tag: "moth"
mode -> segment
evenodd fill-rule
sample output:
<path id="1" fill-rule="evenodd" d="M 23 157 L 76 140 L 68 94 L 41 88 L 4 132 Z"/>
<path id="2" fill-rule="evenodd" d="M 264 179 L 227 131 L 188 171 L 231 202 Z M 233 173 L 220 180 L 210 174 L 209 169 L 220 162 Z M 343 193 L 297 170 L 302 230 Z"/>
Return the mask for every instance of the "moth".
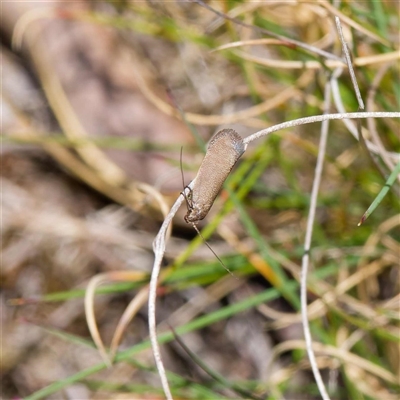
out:
<path id="1" fill-rule="evenodd" d="M 211 208 L 227 177 L 238 160 L 247 148 L 241 136 L 234 129 L 223 129 L 214 135 L 209 143 L 206 154 L 202 162 L 196 177 L 194 186 L 186 197 L 188 211 L 184 218 L 185 222 L 189 224 L 195 225 L 201 220 L 205 218 Z"/>

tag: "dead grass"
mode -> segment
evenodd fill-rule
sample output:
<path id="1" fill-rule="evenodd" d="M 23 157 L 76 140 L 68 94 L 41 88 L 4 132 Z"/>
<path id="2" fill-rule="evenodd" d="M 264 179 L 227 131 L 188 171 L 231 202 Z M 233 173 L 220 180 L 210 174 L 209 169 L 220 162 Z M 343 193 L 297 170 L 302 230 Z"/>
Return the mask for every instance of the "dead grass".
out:
<path id="1" fill-rule="evenodd" d="M 10 38 L 18 19 L 15 41 L 21 43 L 21 49 L 2 48 L 2 224 L 2 397 L 38 399 L 163 398 L 149 345 L 146 307 L 142 307 L 127 326 L 113 367 L 107 370 L 91 339 L 84 313 L 84 288 L 97 273 L 112 280 L 125 276 L 130 283 L 101 286 L 102 294 L 95 295 L 94 310 L 101 340 L 109 347 L 121 316 L 132 298 L 146 289 L 153 262 L 152 243 L 167 210 L 180 193 L 179 150 L 184 145 L 185 180 L 192 180 L 203 157 L 198 145 L 220 128 L 232 127 L 244 137 L 273 124 L 322 113 L 324 88 L 331 69 L 339 65 L 337 60 L 326 61 L 306 50 L 226 20 L 195 3 L 101 2 L 65 6 L 54 1 L 49 9 L 23 2 L 18 10 L 12 2 L 3 4 L 4 36 Z M 163 356 L 174 397 L 191 399 L 234 398 L 244 392 L 256 398 L 319 398 L 304 347 L 300 316 L 298 283 L 309 204 L 321 126 L 314 124 L 290 129 L 250 145 L 246 155 L 233 173 L 203 226 L 203 234 L 226 264 L 241 280 L 231 279 L 183 220 L 184 210 L 179 210 L 167 247 L 157 312 L 162 345 Z M 309 314 L 317 361 L 332 399 L 395 399 L 399 392 L 399 299 L 400 229 L 398 180 L 362 227 L 356 225 L 399 161 L 399 120 L 386 118 L 361 122 L 369 153 L 356 141 L 342 121 L 331 122 L 312 241 L 310 278 L 308 288 Z M 343 2 L 337 11 L 328 3 L 299 3 L 209 2 L 211 6 L 249 25 L 255 25 L 342 57 L 332 15 L 342 18 L 345 39 L 351 47 L 358 83 L 368 111 L 399 111 L 399 16 L 394 2 Z M 357 104 L 347 71 L 339 79 L 340 98 L 347 113 L 357 111 Z M 185 343 L 210 369 L 208 376 L 174 340 L 166 323 L 176 328 Z M 141 146 L 132 150 L 132 138 Z"/>

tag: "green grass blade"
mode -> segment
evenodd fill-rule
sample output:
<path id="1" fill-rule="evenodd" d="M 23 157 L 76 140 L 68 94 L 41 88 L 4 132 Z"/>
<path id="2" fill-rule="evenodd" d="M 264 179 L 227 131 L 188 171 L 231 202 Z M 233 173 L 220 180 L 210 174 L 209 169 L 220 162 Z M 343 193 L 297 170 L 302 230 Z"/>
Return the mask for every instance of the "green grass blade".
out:
<path id="1" fill-rule="evenodd" d="M 214 312 L 200 317 L 183 326 L 176 328 L 176 332 L 181 335 L 203 328 L 219 321 L 223 320 L 248 309 L 255 307 L 265 302 L 278 298 L 280 294 L 278 290 L 274 288 L 270 288 L 258 294 Z M 79 382 L 95 373 L 100 372 L 108 367 L 104 362 L 81 371 L 65 379 L 53 383 L 45 387 L 26 397 L 25 400 L 37 400 L 42 399 L 76 382 Z M 125 351 L 121 352 L 116 355 L 115 362 L 119 362 L 127 360 L 139 353 L 150 348 L 150 341 L 147 340 L 136 345 Z M 316 271 L 315 276 L 321 279 L 327 278 L 329 276 L 333 275 L 336 271 L 331 268 L 329 269 L 323 269 Z M 160 335 L 158 338 L 160 344 L 167 343 L 174 339 L 172 332 L 167 332 Z M 297 282 L 293 281 L 288 284 L 294 288 L 298 287 Z"/>
<path id="2" fill-rule="evenodd" d="M 362 225 L 365 221 L 374 211 L 381 202 L 388 192 L 394 183 L 400 173 L 400 160 L 399 162 L 394 169 L 387 180 L 384 186 L 379 193 L 373 202 L 364 214 L 358 224 L 358 226 Z"/>
<path id="3" fill-rule="evenodd" d="M 255 224 L 249 216 L 235 194 L 230 190 L 230 196 L 238 212 L 243 223 L 249 234 L 256 242 L 263 258 L 266 260 L 273 270 L 278 280 L 276 283 L 277 288 L 286 299 L 290 301 L 293 306 L 297 309 L 299 309 L 300 305 L 298 294 L 295 292 L 290 290 L 291 285 L 289 285 L 290 281 L 286 276 L 283 270 L 275 259 L 271 257 L 269 249 L 267 245 L 258 230 Z"/>

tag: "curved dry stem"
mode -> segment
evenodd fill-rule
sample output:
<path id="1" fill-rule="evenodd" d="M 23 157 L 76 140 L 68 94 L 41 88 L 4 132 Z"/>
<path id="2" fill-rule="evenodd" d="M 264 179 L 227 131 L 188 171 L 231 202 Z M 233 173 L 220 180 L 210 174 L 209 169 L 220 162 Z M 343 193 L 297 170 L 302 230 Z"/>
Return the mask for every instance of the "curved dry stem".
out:
<path id="1" fill-rule="evenodd" d="M 137 183 L 137 188 L 148 194 L 154 198 L 158 204 L 160 208 L 161 213 L 162 213 L 164 218 L 168 215 L 169 209 L 168 210 L 168 205 L 161 193 L 151 185 L 144 183 Z M 172 231 L 172 227 L 170 226 L 167 231 L 166 234 L 168 239 L 170 236 Z"/>
<path id="2" fill-rule="evenodd" d="M 288 87 L 288 88 L 261 103 L 243 110 L 231 114 L 223 115 L 203 115 L 189 112 L 185 112 L 185 120 L 193 124 L 200 125 L 214 125 L 231 124 L 251 119 L 273 109 L 286 102 L 292 97 L 294 92 L 293 87 Z M 161 111 L 166 114 L 178 118 L 182 118 L 177 109 L 163 100 L 155 94 L 136 67 L 133 69 L 135 76 L 137 85 L 144 96 Z M 311 79 L 310 75 L 304 73 L 299 79 L 297 83 L 297 87 L 300 88 L 307 85 Z"/>
<path id="3" fill-rule="evenodd" d="M 338 348 L 337 347 L 314 342 L 312 346 L 314 351 L 324 355 L 337 358 L 343 363 L 353 364 L 366 371 L 392 384 L 397 385 L 398 383 L 398 379 L 395 375 L 374 363 L 367 360 L 346 350 Z M 305 349 L 307 344 L 302 340 L 291 340 L 278 345 L 274 348 L 272 357 L 270 363 L 277 358 L 279 354 L 296 349 Z"/>
<path id="4" fill-rule="evenodd" d="M 279 69 L 290 69 L 288 70 L 297 69 L 316 70 L 323 69 L 324 65 L 320 61 L 314 60 L 301 61 L 291 60 L 290 61 L 284 60 L 274 59 L 256 56 L 248 53 L 244 51 L 237 50 L 232 52 L 237 56 L 247 61 L 250 61 L 262 66 Z M 341 66 L 345 66 L 345 62 L 341 61 L 327 60 L 325 63 L 328 68 L 333 68 Z"/>
<path id="5" fill-rule="evenodd" d="M 373 308 L 357 300 L 351 296 L 345 293 L 362 282 L 382 271 L 382 269 L 393 265 L 389 262 L 381 262 L 375 261 L 367 265 L 363 265 L 363 268 L 359 270 L 346 279 L 341 282 L 335 287 L 323 281 L 313 282 L 310 286 L 312 291 L 316 286 L 320 289 L 316 293 L 322 297 L 308 305 L 308 316 L 310 321 L 321 317 L 326 314 L 327 307 L 336 308 L 335 304 L 339 299 L 343 303 L 350 309 L 359 314 L 364 316 L 366 320 L 374 321 L 374 326 L 386 324 L 388 320 L 385 316 L 381 315 Z M 301 314 L 285 313 L 279 312 L 264 305 L 258 306 L 258 310 L 269 318 L 277 320 L 269 324 L 272 329 L 281 329 L 296 323 L 301 322 Z"/>
<path id="6" fill-rule="evenodd" d="M 390 62 L 395 61 L 400 59 L 400 50 L 396 50 L 396 51 L 380 54 L 378 54 L 370 56 L 366 56 L 358 58 L 355 59 L 355 65 L 360 67 L 363 66 L 377 64 Z"/>
<path id="7" fill-rule="evenodd" d="M 395 395 L 385 388 L 379 387 L 379 383 L 375 380 L 368 380 L 373 382 L 368 383 L 368 391 L 364 390 L 367 380 L 363 371 L 358 367 L 353 364 L 347 363 L 349 364 L 344 365 L 345 370 L 350 379 L 355 378 L 354 383 L 359 390 L 372 398 L 390 400 L 398 400 Z M 280 368 L 272 373 L 268 382 L 268 385 L 276 386 L 280 386 L 290 379 L 296 373 L 298 373 L 299 369 L 303 370 L 309 367 L 304 363 L 300 362 L 295 365 L 291 365 L 285 368 Z M 337 371 L 340 361 L 336 359 L 325 360 L 321 359 L 320 365 Z M 357 374 L 353 374 L 355 370 Z M 365 379 L 360 379 L 362 377 Z"/>
<path id="8" fill-rule="evenodd" d="M 281 40 L 277 39 L 264 38 L 260 39 L 254 39 L 244 40 L 233 42 L 231 42 L 227 44 L 216 47 L 216 48 L 211 50 L 210 53 L 217 51 L 219 51 L 243 46 L 262 45 L 283 45 L 286 43 Z"/>
<path id="9" fill-rule="evenodd" d="M 169 226 L 173 218 L 185 199 L 184 195 L 180 195 L 165 218 L 163 223 L 153 243 L 153 249 L 155 256 L 151 277 L 149 289 L 148 310 L 149 318 L 149 332 L 154 356 L 157 368 L 162 384 L 164 392 L 168 400 L 172 400 L 172 396 L 161 356 L 160 348 L 157 340 L 156 321 L 156 297 L 157 293 L 158 279 L 160 272 L 162 260 L 165 252 L 166 244 L 166 234 Z M 188 196 L 196 181 L 194 179 L 185 189 L 184 193 Z"/>
<path id="10" fill-rule="evenodd" d="M 141 308 L 146 302 L 148 298 L 149 287 L 147 286 L 142 288 L 131 301 L 125 310 L 122 316 L 119 321 L 114 333 L 110 346 L 110 360 L 113 361 L 115 357 L 116 353 L 118 347 L 122 337 L 128 325 Z"/>
<path id="11" fill-rule="evenodd" d="M 400 225 L 400 219 L 398 215 L 394 215 L 379 225 L 378 229 L 371 233 L 363 247 L 362 254 L 358 262 L 357 267 L 358 270 L 363 271 L 368 259 L 378 244 L 386 234 L 387 232 Z M 372 280 L 368 281 L 358 288 L 359 297 L 365 301 L 371 297 L 372 291 L 369 293 L 371 288 Z M 388 259 L 398 264 L 398 254 L 395 260 Z M 388 256 L 389 252 L 385 255 Z M 376 287 L 376 284 L 373 286 Z"/>
<path id="12" fill-rule="evenodd" d="M 45 151 L 49 153 L 53 157 L 71 173 L 93 188 L 119 203 L 128 205 L 135 209 L 135 206 L 129 201 L 127 199 L 126 193 L 121 189 L 106 183 L 99 175 L 94 173 L 92 169 L 84 163 L 76 156 L 63 146 L 56 143 L 50 143 L 43 141 L 41 145 Z M 19 121 L 26 129 L 27 133 L 23 133 L 24 139 L 35 140 L 41 133 L 34 129 L 34 124 L 30 117 L 26 114 L 21 112 L 15 105 L 11 99 L 9 99 L 6 93 L 2 93 L 2 97 L 5 98 L 8 104 L 13 110 Z M 22 135 L 18 133 L 11 136 L 19 137 Z M 32 41 L 32 31 L 30 38 Z"/>
<path id="13" fill-rule="evenodd" d="M 324 68 L 324 65 L 319 61 L 313 60 L 301 61 L 291 60 L 293 61 L 282 60 L 278 60 L 255 56 L 246 52 L 237 50 L 233 52 L 238 56 L 244 59 L 267 67 L 285 69 L 296 69 L 319 70 Z M 388 53 L 380 54 L 372 56 L 359 57 L 354 59 L 354 65 L 359 66 L 363 66 L 375 64 L 386 63 L 390 61 L 397 60 L 400 58 L 400 50 Z M 331 68 L 337 68 L 346 66 L 345 61 L 327 60 L 325 63 L 326 67 Z"/>
<path id="14" fill-rule="evenodd" d="M 213 8 L 201 0 L 192 0 L 195 2 L 214 13 L 220 17 L 224 19 L 228 20 L 236 24 L 267 35 L 272 37 L 283 41 L 287 43 L 306 50 L 310 52 L 326 58 L 326 59 L 341 60 L 340 58 L 334 54 L 330 53 L 311 45 L 277 34 L 276 33 L 254 25 L 251 25 L 237 19 L 233 18 L 228 15 L 221 12 Z"/>
<path id="15" fill-rule="evenodd" d="M 73 141 L 85 139 L 89 136 L 76 115 L 54 70 L 53 71 L 51 60 L 49 59 L 42 42 L 42 27 L 33 25 L 30 30 L 36 35 L 27 37 L 27 42 L 44 90 L 50 105 L 65 135 Z M 102 192 L 105 192 L 109 197 L 113 198 L 138 210 L 134 203 L 140 202 L 141 197 L 136 189 L 140 187 L 143 191 L 152 195 L 156 200 L 164 216 L 168 213 L 168 207 L 159 192 L 147 185 L 143 183 L 130 182 L 125 172 L 110 159 L 103 151 L 90 141 L 85 141 L 84 144 L 75 147 L 77 152 L 88 166 L 98 173 L 103 184 Z M 55 9 L 44 9 L 26 12 L 17 23 L 15 29 L 16 40 L 19 44 L 26 32 L 28 25 L 41 17 L 53 15 L 49 12 Z M 115 187 L 119 193 L 110 194 L 107 186 Z M 129 192 L 120 188 L 129 182 Z"/>
<path id="16" fill-rule="evenodd" d="M 389 231 L 393 229 L 400 224 L 400 220 L 398 215 L 394 215 L 379 225 L 378 229 L 371 234 L 363 247 L 362 256 L 358 263 L 358 268 L 364 265 L 365 262 L 370 253 L 373 251 L 383 236 Z"/>
<path id="17" fill-rule="evenodd" d="M 346 113 L 341 97 L 339 86 L 337 79 L 332 79 L 332 92 L 334 100 L 335 105 L 339 113 L 344 114 Z M 345 125 L 352 135 L 358 142 L 359 136 L 357 128 L 350 120 L 344 119 L 343 121 Z M 364 141 L 367 148 L 369 152 L 376 154 L 380 154 L 381 150 L 377 145 L 366 139 L 362 138 Z M 386 152 L 386 156 L 391 159 L 396 163 L 398 163 L 399 153 Z M 365 112 L 362 114 L 370 114 Z M 365 117 L 369 119 L 369 116 Z"/>
<path id="18" fill-rule="evenodd" d="M 109 280 L 108 273 L 103 273 L 105 274 L 100 274 L 92 278 L 91 279 L 86 289 L 84 302 L 85 314 L 89 331 L 94 342 L 99 352 L 101 357 L 107 366 L 111 368 L 111 363 L 112 364 L 102 340 L 97 326 L 94 310 L 94 301 L 95 291 L 97 287 Z"/>
<path id="19" fill-rule="evenodd" d="M 398 393 L 389 390 L 389 385 L 382 383 L 377 379 L 369 374 L 367 374 L 360 368 L 354 365 L 345 365 L 344 368 L 345 373 L 348 379 L 354 383 L 354 385 L 360 393 L 360 396 L 364 395 L 371 399 L 398 400 L 399 400 Z"/>
<path id="20" fill-rule="evenodd" d="M 302 258 L 302 265 L 300 291 L 303 330 L 306 343 L 307 351 L 314 376 L 321 395 L 324 400 L 330 400 L 329 396 L 319 371 L 312 345 L 312 340 L 308 317 L 307 296 L 307 284 L 308 270 L 312 236 L 317 204 L 318 195 L 322 174 L 327 142 L 329 125 L 329 120 L 323 120 L 321 128 L 321 136 L 316 166 L 311 195 L 309 213 L 308 217 L 304 243 L 304 254 Z M 330 102 L 331 86 L 329 81 L 325 84 L 324 99 L 324 113 L 327 113 L 330 107 Z"/>
<path id="21" fill-rule="evenodd" d="M 84 302 L 85 314 L 89 331 L 94 342 L 104 362 L 110 367 L 112 363 L 112 359 L 108 355 L 97 326 L 94 310 L 94 303 L 95 291 L 101 284 L 112 281 L 137 281 L 146 278 L 147 274 L 143 272 L 131 271 L 115 271 L 96 275 L 89 282 L 85 294 Z"/>
<path id="22" fill-rule="evenodd" d="M 259 131 L 245 138 L 243 141 L 247 144 L 255 140 L 280 130 L 302 125 L 329 120 L 343 120 L 365 118 L 400 118 L 400 112 L 363 112 L 347 113 L 343 113 L 327 114 L 300 118 L 295 120 L 290 121 L 275 125 L 265 129 Z M 371 146 L 371 151 L 377 152 L 376 147 L 372 143 L 368 142 Z M 391 157 L 395 158 L 400 156 L 398 153 L 390 153 Z"/>
<path id="23" fill-rule="evenodd" d="M 42 39 L 42 33 L 39 29 L 40 35 L 38 35 L 34 41 L 29 38 L 28 42 L 31 55 L 34 61 L 45 93 L 51 107 L 65 135 L 72 140 L 87 138 L 88 135 L 75 113 L 67 97 L 59 79 L 52 67 L 52 63 L 47 54 Z M 124 184 L 128 180 L 124 171 L 108 158 L 104 152 L 91 142 L 87 142 L 83 145 L 77 146 L 76 150 L 85 162 L 100 174 L 100 175 L 108 184 L 120 186 Z"/>
<path id="24" fill-rule="evenodd" d="M 397 261 L 400 261 L 400 259 L 398 258 L 400 254 L 400 243 L 389 235 L 384 235 L 382 238 L 381 242 L 383 246 L 384 246 L 396 257 Z"/>
<path id="25" fill-rule="evenodd" d="M 19 51 L 22 47 L 23 38 L 27 30 L 29 25 L 33 22 L 43 18 L 54 18 L 56 17 L 55 13 L 56 9 L 55 7 L 42 7 L 38 8 L 34 8 L 24 13 L 17 21 L 14 28 L 11 40 L 11 45 L 13 49 Z"/>
<path id="26" fill-rule="evenodd" d="M 165 252 L 166 242 L 166 233 L 169 226 L 178 209 L 184 201 L 184 196 L 180 195 L 172 207 L 165 219 L 153 243 L 153 249 L 155 257 L 150 283 L 148 306 L 149 314 L 149 326 L 150 338 L 157 367 L 162 383 L 164 391 L 168 399 L 172 399 L 172 397 L 161 356 L 157 339 L 156 324 L 156 293 L 162 260 Z M 246 145 L 255 140 L 280 130 L 305 124 L 330 120 L 339 120 L 363 118 L 400 118 L 400 112 L 359 112 L 357 113 L 329 114 L 319 115 L 297 119 L 283 123 L 261 130 L 249 136 L 243 140 Z M 195 179 L 185 190 L 186 195 L 192 189 L 195 182 Z"/>

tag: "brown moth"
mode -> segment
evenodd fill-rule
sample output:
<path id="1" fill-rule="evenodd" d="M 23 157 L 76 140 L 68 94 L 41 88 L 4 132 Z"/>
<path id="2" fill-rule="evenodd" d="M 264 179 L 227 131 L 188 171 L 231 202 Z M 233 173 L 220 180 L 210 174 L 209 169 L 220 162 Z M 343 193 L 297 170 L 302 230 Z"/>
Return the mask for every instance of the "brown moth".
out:
<path id="1" fill-rule="evenodd" d="M 189 195 L 186 196 L 188 211 L 184 218 L 186 223 L 194 225 L 205 218 L 213 204 L 215 199 L 220 191 L 223 184 L 235 164 L 244 152 L 246 147 L 240 135 L 234 129 L 223 129 L 214 135 L 209 143 L 206 154 L 199 169 L 193 189 L 191 189 Z"/>

